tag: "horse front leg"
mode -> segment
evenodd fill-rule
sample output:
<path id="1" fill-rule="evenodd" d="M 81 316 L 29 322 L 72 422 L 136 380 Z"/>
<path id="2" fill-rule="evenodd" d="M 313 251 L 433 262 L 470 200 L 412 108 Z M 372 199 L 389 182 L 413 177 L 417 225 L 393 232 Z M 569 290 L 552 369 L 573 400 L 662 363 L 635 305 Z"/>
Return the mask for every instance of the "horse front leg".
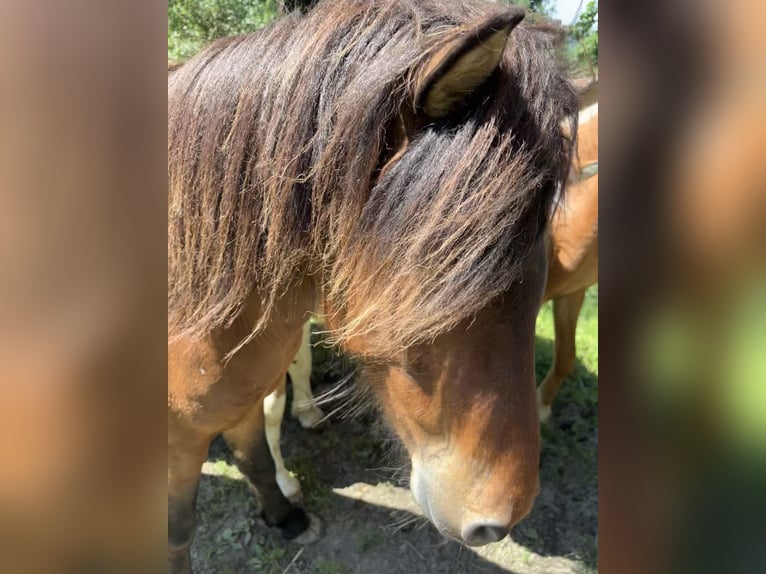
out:
<path id="1" fill-rule="evenodd" d="M 169 419 L 168 437 L 168 574 L 192 574 L 190 549 L 193 541 L 196 527 L 195 512 L 196 501 L 202 466 L 206 458 L 211 437 L 199 436 L 191 431 L 180 428 Z"/>
<path id="2" fill-rule="evenodd" d="M 292 505 L 282 493 L 276 480 L 276 469 L 266 436 L 263 405 L 259 403 L 244 421 L 237 426 L 224 432 L 223 436 L 233 453 L 237 466 L 250 482 L 257 494 L 261 503 L 262 515 L 267 524 L 280 528 L 283 538 L 304 544 L 312 542 L 319 537 L 319 521 L 315 518 L 310 519 L 301 507 Z"/>

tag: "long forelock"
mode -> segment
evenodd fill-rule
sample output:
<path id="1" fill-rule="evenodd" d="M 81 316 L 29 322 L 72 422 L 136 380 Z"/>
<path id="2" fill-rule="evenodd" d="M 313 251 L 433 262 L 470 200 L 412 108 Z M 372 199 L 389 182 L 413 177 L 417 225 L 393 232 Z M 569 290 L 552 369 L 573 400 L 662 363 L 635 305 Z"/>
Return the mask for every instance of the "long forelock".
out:
<path id="1" fill-rule="evenodd" d="M 407 346 L 430 340 L 472 315 L 524 279 L 524 265 L 544 227 L 555 196 L 563 188 L 574 145 L 560 125 L 568 121 L 576 134 L 576 100 L 570 85 L 552 59 L 550 37 L 523 26 L 516 31 L 495 81 L 467 117 L 437 123 L 424 130 L 372 191 L 345 252 L 335 260 L 326 293 L 331 308 L 342 309 L 335 323 L 343 326 L 335 333 L 337 342 L 362 334 L 371 353 L 385 356 Z"/>

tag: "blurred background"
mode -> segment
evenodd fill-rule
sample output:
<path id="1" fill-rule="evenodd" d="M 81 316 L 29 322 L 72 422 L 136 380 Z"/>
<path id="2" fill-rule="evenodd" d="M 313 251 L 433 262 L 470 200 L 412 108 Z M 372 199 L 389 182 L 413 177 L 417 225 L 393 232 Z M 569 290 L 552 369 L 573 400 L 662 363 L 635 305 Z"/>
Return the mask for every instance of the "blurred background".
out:
<path id="1" fill-rule="evenodd" d="M 766 501 L 766 371 L 764 362 L 766 285 L 764 232 L 766 223 L 766 172 L 763 153 L 766 135 L 766 43 L 759 27 L 766 14 L 763 2 L 734 1 L 610 3 L 600 14 L 604 29 L 602 39 L 603 158 L 600 231 L 601 298 L 600 467 L 600 559 L 602 566 L 622 572 L 766 572 L 764 505 Z"/>

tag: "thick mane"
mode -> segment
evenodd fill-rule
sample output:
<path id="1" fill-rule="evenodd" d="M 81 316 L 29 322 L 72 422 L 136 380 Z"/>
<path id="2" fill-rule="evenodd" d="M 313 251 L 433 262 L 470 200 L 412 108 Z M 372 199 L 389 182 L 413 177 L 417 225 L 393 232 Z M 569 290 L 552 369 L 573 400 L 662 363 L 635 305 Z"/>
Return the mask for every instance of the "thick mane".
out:
<path id="1" fill-rule="evenodd" d="M 381 158 L 386 156 L 387 133 L 401 110 L 411 106 L 411 74 L 429 50 L 457 26 L 466 26 L 501 8 L 485 1 L 445 2 L 438 0 L 340 0 L 322 2 L 306 16 L 292 15 L 261 31 L 215 42 L 168 76 L 168 172 L 169 180 L 168 329 L 172 336 L 201 336 L 232 323 L 254 292 L 262 301 L 259 330 L 269 321 L 275 301 L 308 273 L 315 277 L 331 308 L 339 311 L 339 340 L 362 332 L 378 334 L 380 353 L 431 338 L 481 308 L 519 279 L 519 265 L 540 231 L 553 195 L 567 173 L 572 144 L 559 129 L 563 121 L 576 122 L 576 96 L 553 57 L 551 33 L 528 23 L 514 29 L 499 69 L 461 117 L 450 117 L 422 128 L 404 155 L 378 178 Z"/>

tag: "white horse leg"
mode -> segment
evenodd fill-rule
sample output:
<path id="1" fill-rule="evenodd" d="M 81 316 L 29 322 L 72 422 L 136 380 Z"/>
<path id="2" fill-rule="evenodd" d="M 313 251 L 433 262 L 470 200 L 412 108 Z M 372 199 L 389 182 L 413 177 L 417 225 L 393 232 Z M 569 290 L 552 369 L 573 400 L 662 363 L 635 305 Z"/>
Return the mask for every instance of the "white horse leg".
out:
<path id="1" fill-rule="evenodd" d="M 312 369 L 312 357 L 310 339 L 310 322 L 305 322 L 303 330 L 303 338 L 299 349 L 288 371 L 292 382 L 293 390 L 293 400 L 291 410 L 291 415 L 298 420 L 303 428 L 313 428 L 324 418 L 324 414 L 316 404 L 312 394 L 310 381 Z"/>
<path id="2" fill-rule="evenodd" d="M 275 466 L 277 483 L 284 496 L 292 502 L 297 502 L 303 497 L 299 480 L 290 474 L 285 467 L 280 446 L 281 426 L 286 404 L 285 385 L 283 381 L 282 385 L 264 399 L 263 404 L 265 419 L 265 433 L 267 441 Z"/>

